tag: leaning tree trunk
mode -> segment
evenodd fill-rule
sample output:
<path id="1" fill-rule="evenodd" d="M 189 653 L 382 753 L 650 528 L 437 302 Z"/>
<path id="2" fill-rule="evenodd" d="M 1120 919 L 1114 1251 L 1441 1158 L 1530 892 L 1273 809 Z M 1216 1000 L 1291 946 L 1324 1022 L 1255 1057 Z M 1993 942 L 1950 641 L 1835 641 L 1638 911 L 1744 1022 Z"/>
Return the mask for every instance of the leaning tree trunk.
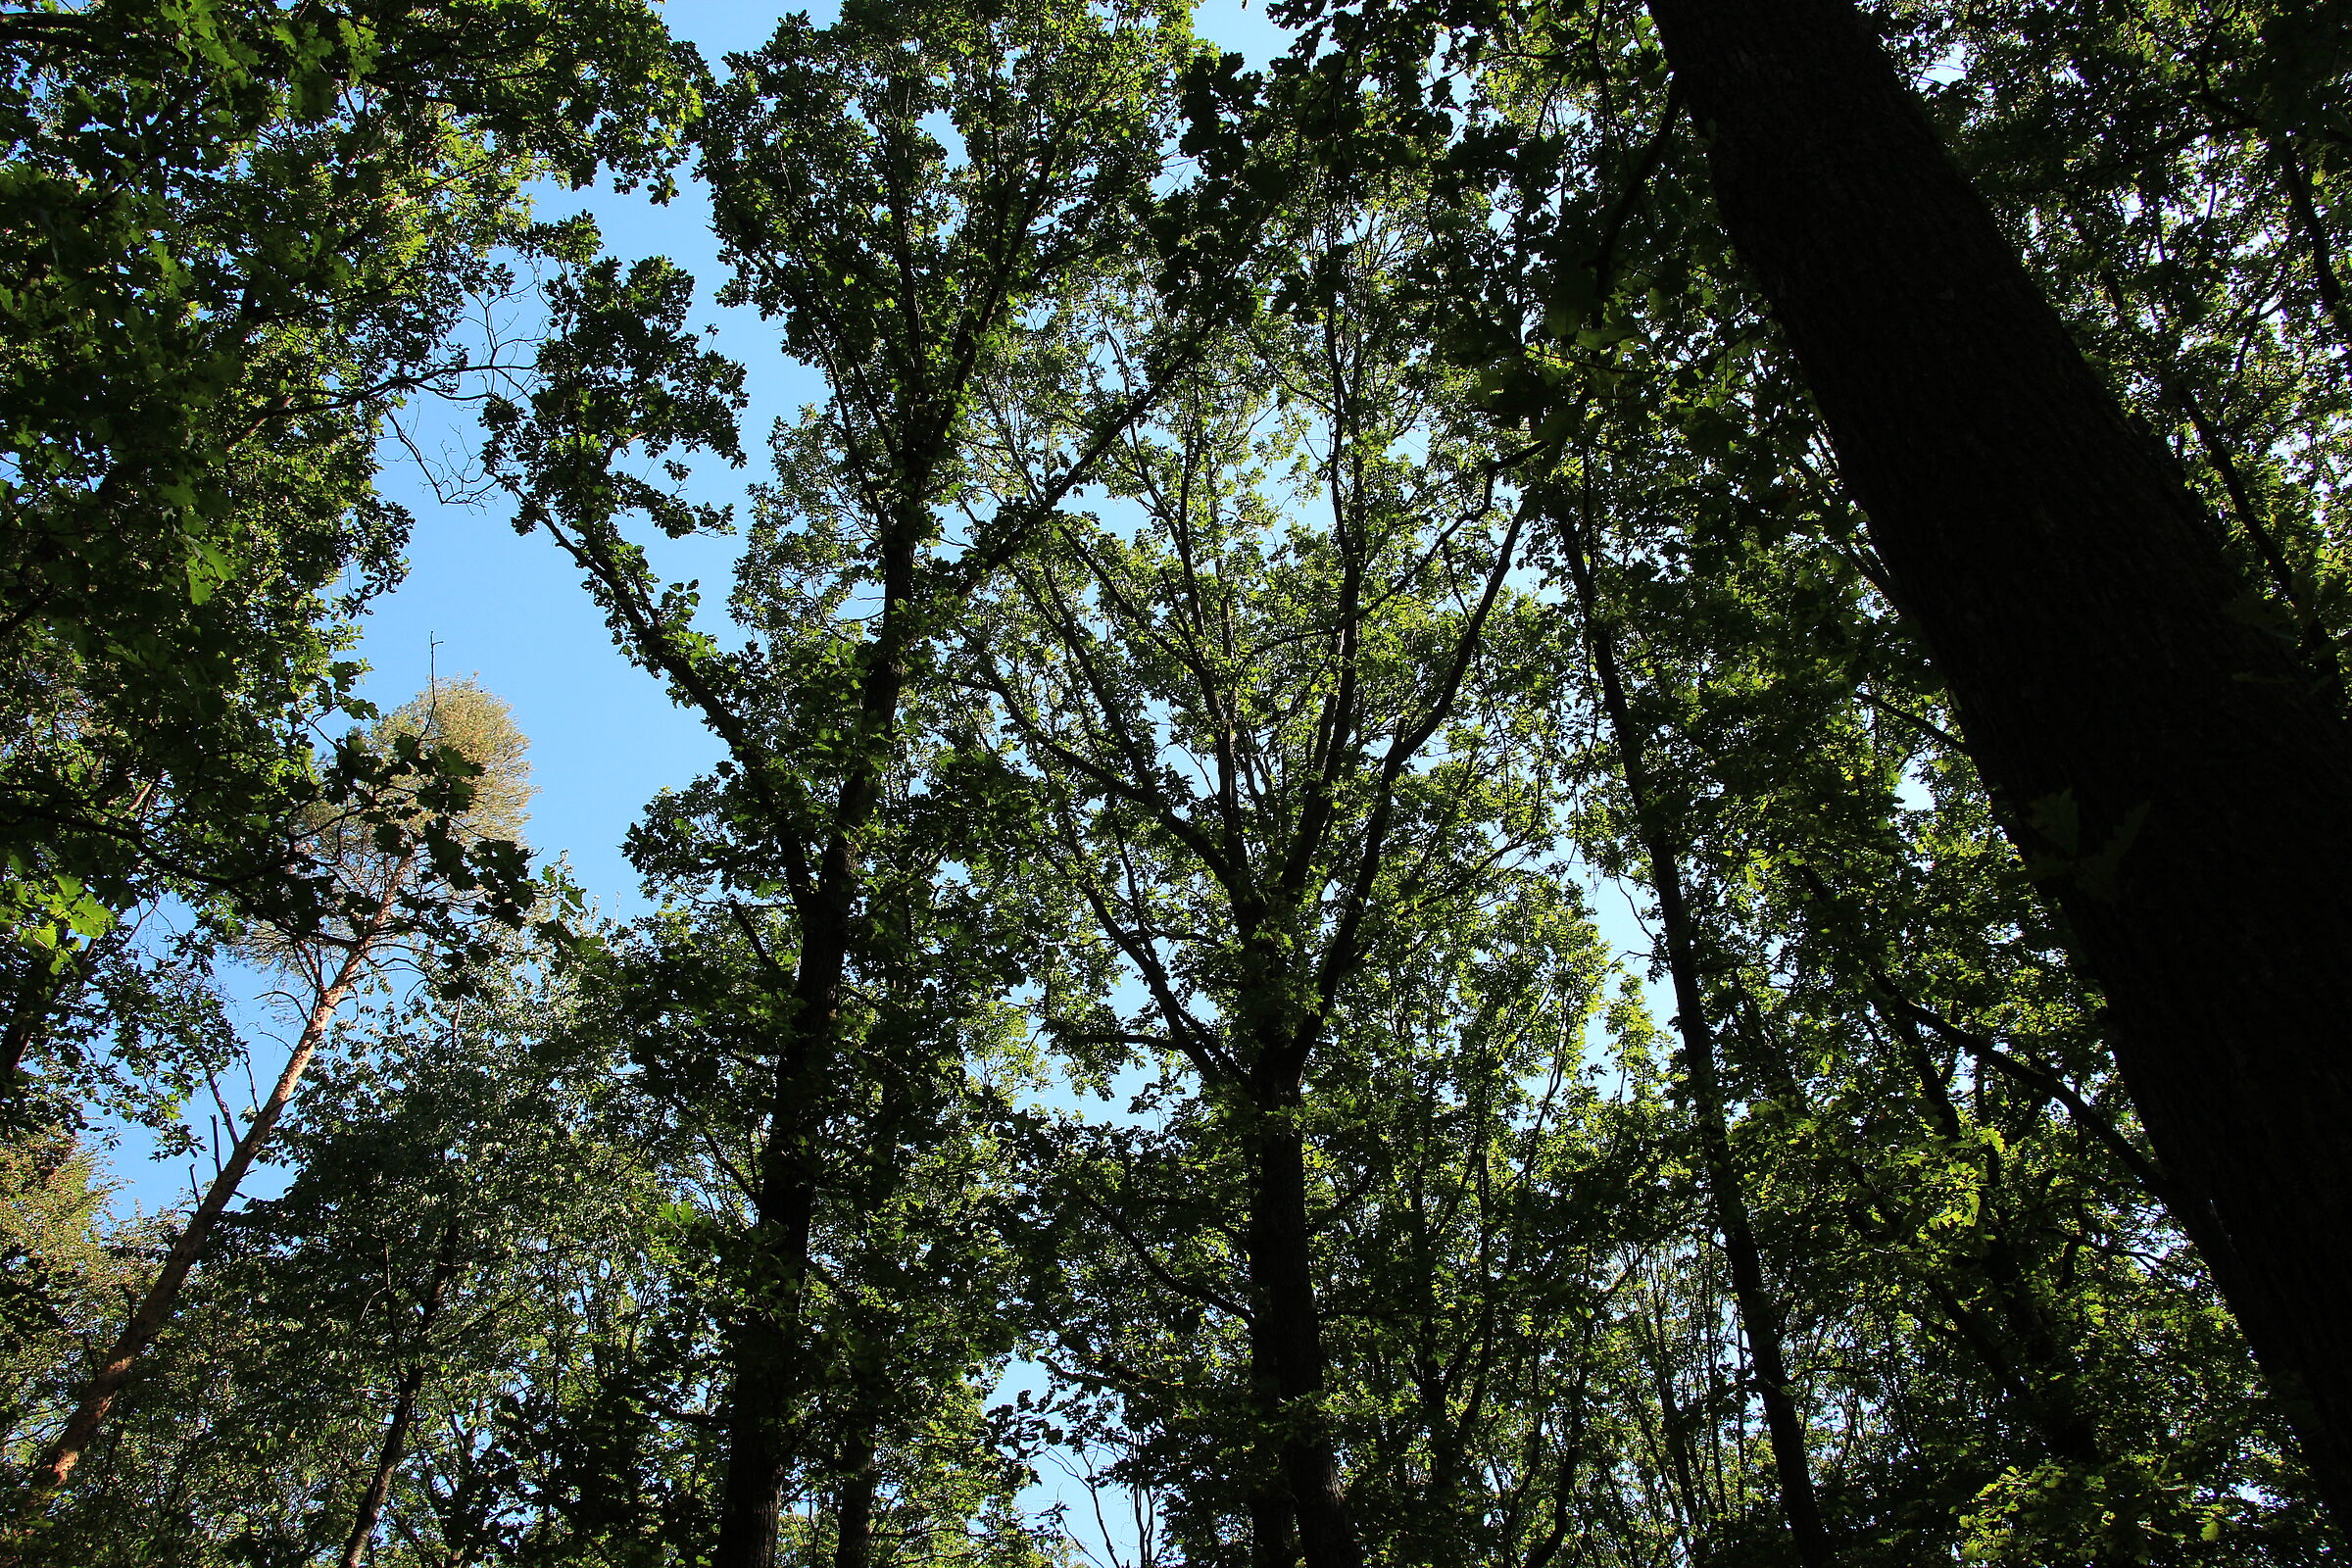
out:
<path id="1" fill-rule="evenodd" d="M 172 1315 L 187 1278 L 248 1172 L 261 1153 L 339 1010 L 358 984 L 389 910 L 388 902 L 356 933 L 337 969 L 317 993 L 296 1045 L 271 1093 L 254 1115 L 170 1250 L 164 1264 L 77 1400 L 75 1409 L 28 1478 L 35 1496 L 63 1487 L 130 1379 L 137 1361 Z"/>
<path id="2" fill-rule="evenodd" d="M 2016 842 L 2066 917 L 2072 950 L 2105 996 L 2118 1064 L 2164 1164 L 2212 1200 L 2240 1266 L 2227 1295 L 2304 1447 L 2307 1465 L 2340 1526 L 2352 1516 L 2352 1066 L 2344 1021 L 2352 1006 L 2352 734 L 2293 647 L 2271 634 L 2215 530 L 2154 443 L 2128 421 L 1847 0 L 1648 0 L 1677 81 L 1709 141 L 1712 181 L 1723 220 L 1784 325 L 1906 616 L 1953 696 L 1974 758 Z"/>
<path id="3" fill-rule="evenodd" d="M 1806 1568 L 1831 1568 L 1837 1559 L 1822 1518 L 1809 1462 L 1807 1438 L 1784 1353 L 1782 1312 L 1766 1279 L 1740 1176 L 1730 1143 L 1727 1108 L 1697 953 L 1696 936 L 1682 875 L 1680 845 L 1660 815 L 1647 767 L 1647 740 L 1631 711 L 1609 626 L 1602 621 L 1588 540 L 1574 542 L 1569 556 L 1586 638 L 1656 896 L 1707 1193 L 1723 1244 L 1772 1454 L 1783 1511 L 1797 1559 Z"/>

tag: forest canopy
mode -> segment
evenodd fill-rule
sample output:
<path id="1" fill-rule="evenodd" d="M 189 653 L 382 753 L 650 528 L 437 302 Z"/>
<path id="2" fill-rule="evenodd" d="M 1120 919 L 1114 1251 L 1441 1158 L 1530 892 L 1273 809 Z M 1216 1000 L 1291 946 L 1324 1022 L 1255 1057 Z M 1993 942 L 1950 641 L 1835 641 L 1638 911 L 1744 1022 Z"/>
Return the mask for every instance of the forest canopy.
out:
<path id="1" fill-rule="evenodd" d="M 1175 0 L 852 0 L 711 60 L 641 0 L 0 0 L 0 1563 L 694 1568 L 1674 1568 L 2323 1563 L 2352 1532 L 2352 725 L 2351 432 L 2352 7 L 2335 0 L 1277 0 L 1283 50 L 1251 64 Z M 637 888 L 582 886 L 559 844 L 525 838 L 535 775 L 517 709 L 470 677 L 378 708 L 358 644 L 407 569 L 420 410 L 463 433 L 431 504 L 559 562 L 627 670 L 708 732 L 715 763 L 648 802 L 622 846 Z M 547 211 L 599 188 L 708 216 L 719 285 Z M 807 406 L 756 428 L 753 353 L 810 378 Z M 140 1149 L 188 1180 L 160 1207 L 125 1190 Z M 723 595 L 667 572 L 682 540 L 728 562 Z"/>

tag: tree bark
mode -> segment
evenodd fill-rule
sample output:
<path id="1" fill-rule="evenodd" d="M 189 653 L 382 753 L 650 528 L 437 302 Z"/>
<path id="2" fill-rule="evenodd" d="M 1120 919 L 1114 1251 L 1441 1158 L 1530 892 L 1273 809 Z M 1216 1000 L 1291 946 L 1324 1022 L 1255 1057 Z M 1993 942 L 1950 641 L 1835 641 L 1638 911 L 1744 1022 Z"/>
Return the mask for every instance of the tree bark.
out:
<path id="1" fill-rule="evenodd" d="M 1260 1420 L 1278 1435 L 1279 1472 L 1297 1530 L 1297 1544 L 1306 1568 L 1362 1568 L 1365 1558 L 1348 1509 L 1327 1420 L 1319 1407 L 1325 1389 L 1325 1357 L 1312 1280 L 1303 1137 L 1295 1123 L 1296 1094 L 1260 1111 L 1253 1139 L 1255 1163 L 1247 1240 L 1252 1298 L 1251 1338 L 1254 1357 L 1265 1370 L 1260 1396 Z"/>
<path id="2" fill-rule="evenodd" d="M 879 1477 L 877 1457 L 877 1421 L 871 1413 L 863 1414 L 848 1447 L 843 1481 L 835 1506 L 836 1530 L 834 1568 L 868 1568 L 872 1554 L 873 1524 Z"/>
<path id="3" fill-rule="evenodd" d="M 358 931 L 332 978 L 318 991 L 295 1049 L 268 1100 L 260 1106 L 171 1249 L 164 1265 L 80 1396 L 74 1413 L 28 1478 L 35 1495 L 62 1488 L 129 1381 L 134 1366 L 174 1309 L 187 1277 L 246 1175 L 259 1156 L 343 1003 L 356 987 L 388 912 L 388 902 L 378 906 L 370 922 Z"/>
<path id="4" fill-rule="evenodd" d="M 457 1233 L 453 1228 L 445 1237 L 425 1298 L 419 1306 L 416 1350 L 400 1381 L 391 1417 L 373 1473 L 355 1512 L 353 1527 L 340 1560 L 340 1568 L 359 1568 L 374 1536 L 393 1478 L 404 1456 L 427 1373 L 425 1345 L 442 1309 L 449 1286 L 457 1271 Z"/>
<path id="5" fill-rule="evenodd" d="M 801 947 L 793 976 L 793 1011 L 779 1059 L 762 1154 L 753 1267 L 766 1277 L 754 1280 L 755 1305 L 731 1328 L 728 1455 L 714 1568 L 774 1568 L 782 1484 L 791 1455 L 787 1424 L 791 1405 L 809 1382 L 799 1303 L 808 1272 L 817 1172 L 810 1110 L 820 1073 L 834 1054 L 864 868 L 855 844 L 880 802 L 887 749 L 894 745 L 913 617 L 915 553 L 926 514 L 917 500 L 906 499 L 882 545 L 883 600 L 880 629 L 859 684 L 859 738 L 865 748 L 841 780 L 813 886 L 800 906 Z"/>
<path id="6" fill-rule="evenodd" d="M 1299 1561 L 1294 1515 L 1287 1496 L 1276 1482 L 1268 1478 L 1251 1491 L 1248 1503 L 1250 1525 L 1250 1568 L 1293 1568 Z"/>
<path id="7" fill-rule="evenodd" d="M 1570 547 L 1571 564 L 1586 637 L 1630 802 L 1649 863 L 1674 993 L 1685 1073 L 1694 1113 L 1709 1199 L 1723 1243 L 1767 1430 L 1783 1509 L 1799 1561 L 1807 1568 L 1828 1568 L 1837 1560 L 1821 1516 L 1809 1464 L 1806 1437 L 1783 1351 L 1781 1311 L 1767 1283 L 1728 1131 L 1727 1109 L 1696 949 L 1695 931 L 1681 873 L 1679 846 L 1659 814 L 1648 773 L 1646 738 L 1632 714 L 1609 628 L 1601 619 L 1589 539 L 1581 538 Z"/>
<path id="8" fill-rule="evenodd" d="M 2066 917 L 2073 953 L 2105 994 L 2118 1064 L 2164 1165 L 2211 1199 L 2241 1265 L 2227 1296 L 2303 1446 L 2306 1464 L 2340 1528 L 2352 1513 L 2352 1054 L 2343 1048 L 2352 978 L 2352 734 L 2293 647 L 2263 631 L 2219 538 L 2160 452 L 2127 420 L 1847 0 L 1648 0 L 1676 78 L 1710 142 L 1711 176 L 1722 219 L 1783 323 L 1906 615 L 1950 689 L 1978 764 L 2014 839 Z"/>

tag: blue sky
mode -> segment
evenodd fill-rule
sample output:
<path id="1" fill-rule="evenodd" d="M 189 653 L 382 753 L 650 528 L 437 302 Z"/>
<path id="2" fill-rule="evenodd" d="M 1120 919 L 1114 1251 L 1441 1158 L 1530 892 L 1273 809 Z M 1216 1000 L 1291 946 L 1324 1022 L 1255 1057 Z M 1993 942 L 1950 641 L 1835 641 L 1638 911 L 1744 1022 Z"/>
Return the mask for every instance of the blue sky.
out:
<path id="1" fill-rule="evenodd" d="M 529 836 L 539 852 L 568 854 L 578 880 L 610 911 L 638 906 L 635 878 L 618 849 L 627 828 L 661 788 L 685 784 L 718 759 L 719 747 L 698 722 L 669 705 L 657 681 L 622 661 L 585 591 L 547 539 L 514 535 L 505 505 L 440 506 L 405 454 L 395 454 L 383 478 L 385 491 L 416 514 L 407 580 L 368 616 L 360 653 L 371 667 L 365 691 L 379 707 L 391 708 L 423 688 L 435 668 L 443 678 L 470 676 L 511 703 L 531 745 L 537 798 Z M 694 272 L 700 284 L 693 323 L 715 325 L 717 346 L 748 368 L 751 399 L 743 423 L 752 462 L 741 471 L 707 464 L 695 482 L 701 500 L 729 501 L 761 475 L 761 437 L 772 421 L 821 395 L 813 373 L 781 358 L 772 331 L 750 310 L 722 311 L 709 298 L 723 279 L 700 192 L 690 185 L 666 208 L 608 191 L 549 194 L 541 206 L 546 217 L 586 210 L 598 220 L 608 251 L 624 259 L 662 254 Z M 727 53 L 755 48 L 771 35 L 778 12 L 707 0 L 676 0 L 663 9 L 672 30 L 695 43 L 716 70 Z M 1259 65 L 1287 46 L 1285 35 L 1245 0 L 1215 0 L 1196 10 L 1195 30 Z M 730 552 L 722 540 L 663 548 L 655 558 L 673 578 L 700 577 L 708 603 L 724 600 Z M 480 444 L 466 417 L 420 407 L 411 412 L 425 448 L 468 453 Z"/>

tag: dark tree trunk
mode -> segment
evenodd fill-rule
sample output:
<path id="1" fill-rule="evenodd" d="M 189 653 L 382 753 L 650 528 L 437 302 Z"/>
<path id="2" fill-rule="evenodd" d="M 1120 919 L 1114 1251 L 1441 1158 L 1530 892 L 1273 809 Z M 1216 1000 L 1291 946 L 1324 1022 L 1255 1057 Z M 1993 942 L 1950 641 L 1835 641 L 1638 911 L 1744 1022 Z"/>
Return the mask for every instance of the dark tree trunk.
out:
<path id="1" fill-rule="evenodd" d="M 862 1418 L 844 1457 L 844 1478 L 835 1503 L 836 1539 L 833 1568 L 867 1568 L 871 1560 L 874 1514 L 878 1488 L 877 1424 L 870 1414 Z"/>
<path id="2" fill-rule="evenodd" d="M 1282 1473 L 1282 1458 L 1277 1435 L 1260 1423 L 1249 1459 L 1251 1469 L 1247 1504 L 1250 1531 L 1250 1568 L 1297 1568 L 1299 1556 L 1295 1516 Z M 1280 1398 L 1272 1363 L 1272 1344 L 1251 1325 L 1249 1337 L 1250 1395 L 1254 1409 L 1264 1411 L 1279 1408 Z"/>
<path id="3" fill-rule="evenodd" d="M 21 1098 L 20 1077 L 26 1054 L 54 1019 L 64 993 L 79 979 L 68 968 L 53 969 L 36 957 L 28 958 L 14 990 L 5 1026 L 0 1028 L 0 1105 Z"/>
<path id="4" fill-rule="evenodd" d="M 1270 1475 L 1251 1491 L 1248 1504 L 1251 1530 L 1250 1568 L 1295 1568 L 1298 1555 L 1294 1516 L 1287 1497 Z"/>
<path id="5" fill-rule="evenodd" d="M 1772 1452 L 1783 1509 L 1798 1559 L 1807 1568 L 1827 1568 L 1836 1560 L 1819 1509 L 1802 1423 L 1784 1357 L 1781 1312 L 1766 1280 L 1728 1129 L 1726 1097 L 1720 1082 L 1713 1030 L 1697 959 L 1696 935 L 1681 873 L 1680 845 L 1660 815 L 1647 771 L 1647 739 L 1633 716 L 1615 654 L 1611 630 L 1601 617 L 1589 537 L 1572 545 L 1571 563 L 1585 633 L 1629 797 L 1649 864 L 1675 997 L 1684 1069 L 1697 1129 L 1707 1191 L 1724 1248 Z"/>
<path id="6" fill-rule="evenodd" d="M 426 1352 L 431 1332 L 440 1316 L 449 1287 L 457 1271 L 458 1234 L 453 1230 L 445 1236 L 425 1298 L 419 1305 L 415 1352 L 404 1371 L 397 1390 L 394 1407 L 373 1472 L 358 1505 L 339 1568 L 359 1568 L 374 1536 L 394 1476 L 403 1460 L 428 1371 Z"/>
<path id="7" fill-rule="evenodd" d="M 1248 1234 L 1253 1360 L 1265 1370 L 1260 1386 L 1261 1417 L 1278 1436 L 1279 1474 L 1296 1527 L 1298 1552 L 1307 1568 L 1362 1568 L 1364 1556 L 1348 1510 L 1329 1428 L 1319 1408 L 1325 1382 L 1325 1360 L 1312 1280 L 1303 1137 L 1296 1126 L 1296 1095 L 1269 1111 L 1263 1109 L 1252 1141 L 1255 1161 Z"/>
<path id="8" fill-rule="evenodd" d="M 1784 324 L 1908 619 L 1951 691 L 1976 760 L 2016 841 L 2068 919 L 2073 952 L 2104 992 L 2117 1060 L 2162 1161 L 2187 1189 L 2210 1196 L 2239 1264 L 2228 1294 L 2339 1526 L 2352 1513 L 2352 1062 L 2345 1041 L 2352 963 L 2352 735 L 2294 648 L 2261 629 L 2216 532 L 2154 443 L 2131 426 L 1846 0 L 1648 0 L 1677 80 L 1710 142 L 1711 179 L 1725 223 Z"/>
<path id="9" fill-rule="evenodd" d="M 783 1483 L 794 1453 L 793 1407 L 808 1384 L 801 1331 L 800 1299 L 808 1269 L 814 1184 L 796 1160 L 763 1189 L 758 1224 L 761 1233 L 758 1265 L 763 1272 L 756 1303 L 728 1331 L 727 1462 L 715 1561 L 724 1568 L 773 1568 Z"/>
<path id="10" fill-rule="evenodd" d="M 782 1482 L 792 1455 L 791 1408 L 809 1382 L 800 1304 L 808 1265 L 817 1173 L 812 1107 L 837 1054 L 841 1009 L 864 870 L 856 844 L 879 804 L 905 689 L 916 549 L 928 513 L 911 499 L 903 504 L 882 545 L 883 603 L 880 627 L 859 684 L 858 740 L 865 749 L 842 779 L 813 885 L 800 901 L 801 947 L 793 979 L 793 1010 L 779 1057 L 762 1155 L 752 1267 L 754 1304 L 731 1329 L 728 1461 L 713 1568 L 774 1568 Z M 911 492 L 920 495 L 927 466 L 919 470 Z"/>

